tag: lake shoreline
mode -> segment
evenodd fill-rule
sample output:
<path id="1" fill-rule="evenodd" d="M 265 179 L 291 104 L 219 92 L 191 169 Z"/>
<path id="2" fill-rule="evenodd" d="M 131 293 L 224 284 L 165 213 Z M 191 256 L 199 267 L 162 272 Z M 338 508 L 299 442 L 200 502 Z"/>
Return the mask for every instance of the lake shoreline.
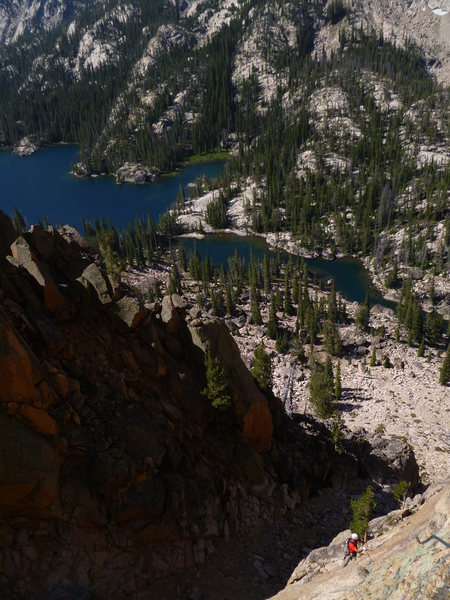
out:
<path id="1" fill-rule="evenodd" d="M 192 251 L 190 241 L 200 243 L 198 247 L 203 246 L 208 247 L 207 253 L 214 260 L 213 252 L 208 249 L 223 243 L 227 246 L 231 241 L 230 248 L 235 246 L 239 250 L 239 245 L 249 247 L 254 256 L 260 252 L 279 253 L 305 259 L 309 271 L 327 279 L 332 279 L 336 282 L 339 277 L 334 271 L 338 271 L 342 268 L 354 266 L 353 268 L 367 280 L 360 286 L 363 293 L 359 300 L 353 299 L 347 301 L 363 303 L 365 291 L 370 290 L 371 304 L 380 304 L 387 308 L 394 309 L 396 302 L 389 298 L 385 298 L 380 289 L 375 283 L 370 271 L 359 257 L 341 254 L 330 256 L 325 256 L 318 252 L 310 253 L 306 250 L 303 255 L 290 251 L 285 247 L 274 245 L 266 234 L 250 232 L 233 229 L 223 229 L 221 230 L 211 230 L 207 232 L 189 232 L 176 236 L 183 248 Z M 218 267 L 225 262 L 215 261 L 215 265 Z M 259 248 L 255 244 L 258 239 L 260 243 Z M 330 268 L 334 262 L 337 267 Z M 233 238 L 237 238 L 234 246 Z M 338 284 L 342 292 L 342 284 Z"/>
<path id="2" fill-rule="evenodd" d="M 66 143 L 58 143 L 44 146 L 32 155 L 25 157 L 14 155 L 11 148 L 2 148 L 0 155 L 0 185 L 3 192 L 0 208 L 9 215 L 13 215 L 15 206 L 30 225 L 46 218 L 50 224 L 68 223 L 81 231 L 82 218 L 91 222 L 104 218 L 105 222 L 110 218 L 115 225 L 126 229 L 136 216 L 146 221 L 148 214 L 155 223 L 165 211 L 174 205 L 180 186 L 185 188 L 199 177 L 206 176 L 212 179 L 218 178 L 223 169 L 223 162 L 211 161 L 203 165 L 192 165 L 179 170 L 174 177 L 162 178 L 150 185 L 117 185 L 111 175 L 107 174 L 100 176 L 79 178 L 70 174 L 73 165 L 79 161 L 79 145 Z"/>
<path id="3" fill-rule="evenodd" d="M 45 152 L 37 152 L 24 161 L 9 151 L 1 153 L 0 174 L 0 184 L 4 192 L 1 208 L 8 214 L 12 214 L 15 205 L 30 225 L 46 217 L 50 223 L 67 223 L 82 231 L 81 217 L 91 223 L 103 216 L 106 222 L 110 216 L 114 225 L 126 229 L 136 215 L 145 220 L 148 214 L 156 222 L 166 209 L 173 209 L 180 186 L 185 188 L 199 177 L 218 178 L 223 170 L 225 161 L 210 161 L 201 165 L 191 165 L 178 172 L 176 177 L 164 177 L 150 185 L 116 185 L 109 176 L 80 179 L 70 176 L 68 166 L 77 161 L 79 149 L 75 144 L 60 143 L 44 147 Z M 323 273 L 325 278 L 339 280 L 339 287 L 353 300 L 362 302 L 367 288 L 376 302 L 384 297 L 357 256 L 357 266 L 339 262 L 345 254 L 333 254 L 329 249 L 311 252 L 302 247 L 292 236 L 284 233 L 254 234 L 243 226 L 235 226 L 221 232 L 212 230 L 206 223 L 203 232 L 226 235 L 228 241 L 223 243 L 219 238 L 207 242 L 208 252 L 221 257 L 217 262 L 227 263 L 228 257 L 233 255 L 235 246 L 243 248 L 246 256 L 263 256 L 263 252 L 285 252 L 293 256 L 302 256 L 314 265 L 311 270 Z M 202 231 L 189 234 L 202 242 Z M 191 215 L 196 226 L 196 217 Z"/>

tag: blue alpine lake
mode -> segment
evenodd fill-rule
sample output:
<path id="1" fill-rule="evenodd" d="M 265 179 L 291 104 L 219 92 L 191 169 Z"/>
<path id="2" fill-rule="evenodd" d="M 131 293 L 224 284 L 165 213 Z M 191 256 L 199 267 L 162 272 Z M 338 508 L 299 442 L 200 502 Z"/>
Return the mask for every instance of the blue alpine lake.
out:
<path id="1" fill-rule="evenodd" d="M 16 206 L 29 225 L 46 219 L 53 224 L 65 223 L 81 229 L 81 217 L 92 222 L 94 218 L 103 217 L 124 228 L 138 215 L 145 218 L 148 214 L 155 222 L 175 201 L 181 184 L 184 188 L 199 176 L 218 177 L 224 168 L 224 161 L 213 161 L 186 166 L 173 175 L 165 177 L 150 185 L 117 185 L 112 177 L 77 179 L 70 174 L 71 164 L 79 160 L 78 147 L 73 145 L 60 145 L 46 148 L 28 157 L 16 157 L 9 150 L 0 151 L 0 208 L 11 217 Z M 337 289 L 347 300 L 362 302 L 368 289 L 371 302 L 393 307 L 394 303 L 387 301 L 371 286 L 369 274 L 359 260 L 349 258 L 332 261 L 321 259 L 306 259 L 308 269 L 326 278 L 333 278 Z M 195 242 L 201 256 L 209 255 L 217 266 L 228 263 L 228 257 L 233 255 L 236 249 L 247 262 L 251 255 L 261 260 L 265 254 L 274 255 L 261 237 L 244 237 L 233 235 L 211 235 Z M 177 242 L 184 247 L 188 256 L 193 251 L 194 239 L 184 238 Z M 282 259 L 286 261 L 288 254 L 281 253 Z"/>
<path id="2" fill-rule="evenodd" d="M 10 216 L 16 206 L 29 225 L 47 218 L 51 224 L 67 223 L 81 229 L 81 217 L 91 221 L 102 216 L 106 219 L 110 218 L 115 225 L 127 226 L 137 215 L 146 218 L 148 214 L 155 222 L 173 204 L 181 185 L 184 187 L 202 174 L 215 179 L 224 169 L 224 161 L 213 161 L 188 166 L 173 175 L 163 177 L 151 185 L 117 185 L 112 177 L 108 176 L 82 179 L 77 179 L 70 173 L 71 165 L 79 160 L 78 146 L 69 145 L 50 146 L 28 157 L 18 157 L 7 151 L 0 152 L 0 208 Z"/>

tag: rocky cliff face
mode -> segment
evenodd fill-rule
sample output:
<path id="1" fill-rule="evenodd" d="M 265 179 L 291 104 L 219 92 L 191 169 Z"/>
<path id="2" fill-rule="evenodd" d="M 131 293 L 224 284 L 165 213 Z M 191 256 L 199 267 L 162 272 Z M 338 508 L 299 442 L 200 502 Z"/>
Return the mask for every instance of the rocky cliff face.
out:
<path id="1" fill-rule="evenodd" d="M 345 541 L 351 532 L 345 531 L 338 535 L 329 546 L 315 550 L 297 566 L 286 588 L 274 597 L 278 600 L 305 598 L 313 600 L 328 599 L 342 599 L 352 597 L 357 592 L 358 596 L 372 599 L 389 597 L 395 599 L 416 598 L 444 598 L 448 596 L 448 543 L 450 531 L 450 485 L 448 481 L 430 487 L 425 494 L 414 497 L 405 511 L 399 510 L 372 521 L 370 525 L 371 539 L 368 546 L 369 550 L 343 568 L 343 556 L 345 552 Z"/>
<path id="2" fill-rule="evenodd" d="M 175 296 L 164 298 L 162 304 L 143 307 L 132 293 L 103 271 L 76 232 L 68 228 L 46 231 L 37 226 L 18 237 L 9 220 L 0 213 L 0 534 L 3 541 L 0 562 L 1 597 L 38 597 L 43 592 L 54 598 L 63 593 L 118 598 L 149 586 L 152 579 L 204 561 L 218 540 L 249 531 L 308 498 L 312 489 L 325 482 L 330 472 L 332 452 L 326 440 L 300 432 L 286 419 L 273 398 L 270 403 L 256 387 L 226 326 Z M 232 391 L 232 409 L 225 416 L 216 412 L 201 392 L 205 385 L 204 350 L 219 354 Z"/>
<path id="3" fill-rule="evenodd" d="M 77 11 L 86 4 L 85 0 L 27 0 L 23 1 L 13 0 L 7 0 L 0 5 L 0 42 L 7 43 L 12 43 L 25 34 L 34 34 L 44 31 L 49 31 L 61 24 L 63 21 L 73 16 Z"/>

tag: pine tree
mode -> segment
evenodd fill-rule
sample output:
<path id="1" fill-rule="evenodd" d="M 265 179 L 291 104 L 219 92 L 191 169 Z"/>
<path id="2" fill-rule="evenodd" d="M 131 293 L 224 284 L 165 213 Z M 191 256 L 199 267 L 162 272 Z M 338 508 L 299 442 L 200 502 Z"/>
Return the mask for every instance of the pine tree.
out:
<path id="1" fill-rule="evenodd" d="M 450 380 L 450 344 L 449 344 L 440 372 L 440 384 L 445 386 L 449 384 Z"/>
<path id="2" fill-rule="evenodd" d="M 335 449 L 338 454 L 342 454 L 344 450 L 343 443 L 345 439 L 343 428 L 344 428 L 344 424 L 341 413 L 338 411 L 333 412 L 333 424 L 332 429 L 331 436 Z"/>
<path id="3" fill-rule="evenodd" d="M 297 321 L 299 325 L 300 328 L 303 328 L 305 323 L 305 316 L 304 309 L 303 296 L 301 284 L 300 282 L 299 286 L 298 295 L 297 316 Z"/>
<path id="4" fill-rule="evenodd" d="M 398 259 L 394 258 L 393 270 L 389 272 L 386 278 L 385 284 L 387 288 L 395 288 L 398 284 L 398 273 L 397 260 Z"/>
<path id="5" fill-rule="evenodd" d="M 310 401 L 315 406 L 318 416 L 325 419 L 330 417 L 333 413 L 334 409 L 334 380 L 332 371 L 330 358 L 328 357 L 326 366 L 318 363 L 312 365 L 310 381 Z"/>
<path id="6" fill-rule="evenodd" d="M 394 498 L 397 502 L 400 508 L 404 508 L 406 499 L 410 488 L 410 484 L 405 480 L 401 480 L 394 488 L 393 492 Z"/>
<path id="7" fill-rule="evenodd" d="M 293 281 L 292 286 L 292 301 L 294 304 L 298 304 L 299 299 L 298 278 L 298 274 L 297 269 L 294 269 Z"/>
<path id="8" fill-rule="evenodd" d="M 374 489 L 369 485 L 361 496 L 355 500 L 351 500 L 351 507 L 353 514 L 353 518 L 350 524 L 351 531 L 356 532 L 366 543 L 367 539 L 367 535 L 369 520 L 372 513 L 376 507 L 376 503 L 374 499 Z"/>
<path id="9" fill-rule="evenodd" d="M 15 230 L 19 233 L 23 233 L 27 231 L 27 226 L 24 218 L 22 215 L 14 205 L 13 223 Z"/>
<path id="10" fill-rule="evenodd" d="M 433 346 L 437 346 L 441 339 L 442 334 L 444 330 L 444 322 L 442 316 L 434 310 L 430 313 L 427 313 L 426 320 L 425 328 L 425 332 L 426 338 L 429 344 Z"/>
<path id="11" fill-rule="evenodd" d="M 435 290 L 435 286 L 434 275 L 431 280 L 429 295 L 429 297 L 430 301 L 433 306 L 436 304 Z"/>
<path id="12" fill-rule="evenodd" d="M 258 386 L 263 392 L 268 393 L 272 392 L 273 383 L 272 378 L 272 371 L 271 360 L 265 349 L 263 342 L 255 349 L 253 365 L 251 369 L 251 373 L 258 383 Z"/>
<path id="13" fill-rule="evenodd" d="M 285 286 L 284 299 L 283 310 L 284 314 L 288 315 L 292 315 L 293 313 L 292 299 L 290 281 L 289 275 L 290 271 L 287 267 L 286 269 L 285 276 Z"/>
<path id="14" fill-rule="evenodd" d="M 369 326 L 370 314 L 370 309 L 369 296 L 367 291 L 364 304 L 359 307 L 356 314 L 355 321 L 357 328 L 363 331 L 368 331 Z"/>
<path id="15" fill-rule="evenodd" d="M 419 303 L 415 301 L 414 305 L 412 323 L 411 327 L 412 337 L 415 342 L 419 342 L 421 340 L 423 333 L 423 324 L 421 314 L 421 308 Z"/>
<path id="16" fill-rule="evenodd" d="M 279 354 L 285 354 L 288 352 L 290 345 L 290 336 L 288 331 L 284 330 L 280 330 L 278 334 L 277 333 L 276 344 L 276 349 Z"/>
<path id="17" fill-rule="evenodd" d="M 235 310 L 235 306 L 233 290 L 232 285 L 228 280 L 225 286 L 225 303 L 226 311 L 229 316 L 233 315 Z"/>
<path id="18" fill-rule="evenodd" d="M 340 402 L 342 395 L 342 389 L 341 372 L 341 368 L 340 361 L 337 362 L 335 377 L 335 398 L 336 402 Z"/>
<path id="19" fill-rule="evenodd" d="M 211 353 L 208 351 L 205 358 L 206 387 L 202 390 L 202 395 L 206 396 L 214 408 L 220 411 L 227 411 L 231 406 L 231 392 L 229 384 L 219 360 L 217 357 L 213 357 Z"/>
<path id="20" fill-rule="evenodd" d="M 328 310 L 327 308 L 329 322 L 330 321 L 334 323 L 338 320 L 338 313 L 337 309 L 336 296 L 334 280 L 332 280 L 332 284 L 330 293 L 328 297 Z"/>
<path id="21" fill-rule="evenodd" d="M 270 300 L 269 317 L 267 327 L 267 334 L 270 339 L 275 340 L 277 337 L 279 330 L 279 326 L 277 314 L 276 297 L 272 292 L 271 295 Z"/>
<path id="22" fill-rule="evenodd" d="M 317 325 L 314 314 L 314 310 L 310 308 L 309 307 L 306 316 L 306 322 L 308 326 L 309 338 L 310 346 L 313 347 L 315 343 L 316 339 L 317 329 Z"/>
<path id="23" fill-rule="evenodd" d="M 187 270 L 187 265 L 186 256 L 183 248 L 180 248 L 179 253 L 179 261 L 182 271 L 186 272 Z"/>
<path id="24" fill-rule="evenodd" d="M 338 329 L 335 322 L 329 321 L 325 321 L 323 328 L 325 340 L 325 346 L 328 353 L 334 356 L 340 356 L 342 344 Z"/>
<path id="25" fill-rule="evenodd" d="M 181 278 L 175 261 L 173 258 L 171 272 L 169 279 L 168 290 L 168 294 L 177 294 L 181 295 L 182 291 L 181 286 Z"/>
<path id="26" fill-rule="evenodd" d="M 262 324 L 262 319 L 258 299 L 258 295 L 256 289 L 252 287 L 251 294 L 251 318 L 253 324 L 258 325 Z"/>
<path id="27" fill-rule="evenodd" d="M 370 363 L 370 367 L 375 367 L 376 365 L 376 349 L 374 345 L 372 352 Z"/>
<path id="28" fill-rule="evenodd" d="M 271 277 L 269 261 L 267 254 L 264 254 L 263 265 L 263 277 L 264 289 L 266 296 L 267 297 L 271 289 Z"/>
<path id="29" fill-rule="evenodd" d="M 425 339 L 423 335 L 420 344 L 418 348 L 418 355 L 419 357 L 423 357 L 424 356 L 425 348 Z"/>
<path id="30" fill-rule="evenodd" d="M 299 363 L 303 364 L 307 362 L 307 359 L 303 343 L 302 343 L 301 339 L 297 338 L 295 341 L 294 345 L 294 349 L 293 353 L 294 357 Z"/>

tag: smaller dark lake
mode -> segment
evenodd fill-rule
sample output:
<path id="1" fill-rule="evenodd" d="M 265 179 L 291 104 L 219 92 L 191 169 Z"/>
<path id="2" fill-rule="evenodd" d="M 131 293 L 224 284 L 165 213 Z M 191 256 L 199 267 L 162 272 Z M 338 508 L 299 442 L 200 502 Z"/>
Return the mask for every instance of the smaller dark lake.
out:
<path id="1" fill-rule="evenodd" d="M 395 303 L 384 299 L 371 284 L 370 275 L 359 260 L 349 257 L 330 261 L 321 258 L 313 259 L 305 259 L 309 271 L 327 279 L 334 279 L 336 289 L 348 300 L 363 303 L 368 289 L 370 304 L 380 304 L 389 308 L 395 308 Z M 192 254 L 195 243 L 201 257 L 204 258 L 206 254 L 213 259 L 215 265 L 228 265 L 228 257 L 233 256 L 236 248 L 243 260 L 248 263 L 251 256 L 259 260 L 263 260 L 265 254 L 274 257 L 277 253 L 269 249 L 264 240 L 256 236 L 244 237 L 236 235 L 209 235 L 203 239 L 195 240 L 191 238 L 183 238 L 179 242 L 184 249 L 188 257 Z M 281 251 L 280 256 L 283 261 L 287 261 L 291 257 L 292 263 L 296 264 L 296 257 Z"/>

